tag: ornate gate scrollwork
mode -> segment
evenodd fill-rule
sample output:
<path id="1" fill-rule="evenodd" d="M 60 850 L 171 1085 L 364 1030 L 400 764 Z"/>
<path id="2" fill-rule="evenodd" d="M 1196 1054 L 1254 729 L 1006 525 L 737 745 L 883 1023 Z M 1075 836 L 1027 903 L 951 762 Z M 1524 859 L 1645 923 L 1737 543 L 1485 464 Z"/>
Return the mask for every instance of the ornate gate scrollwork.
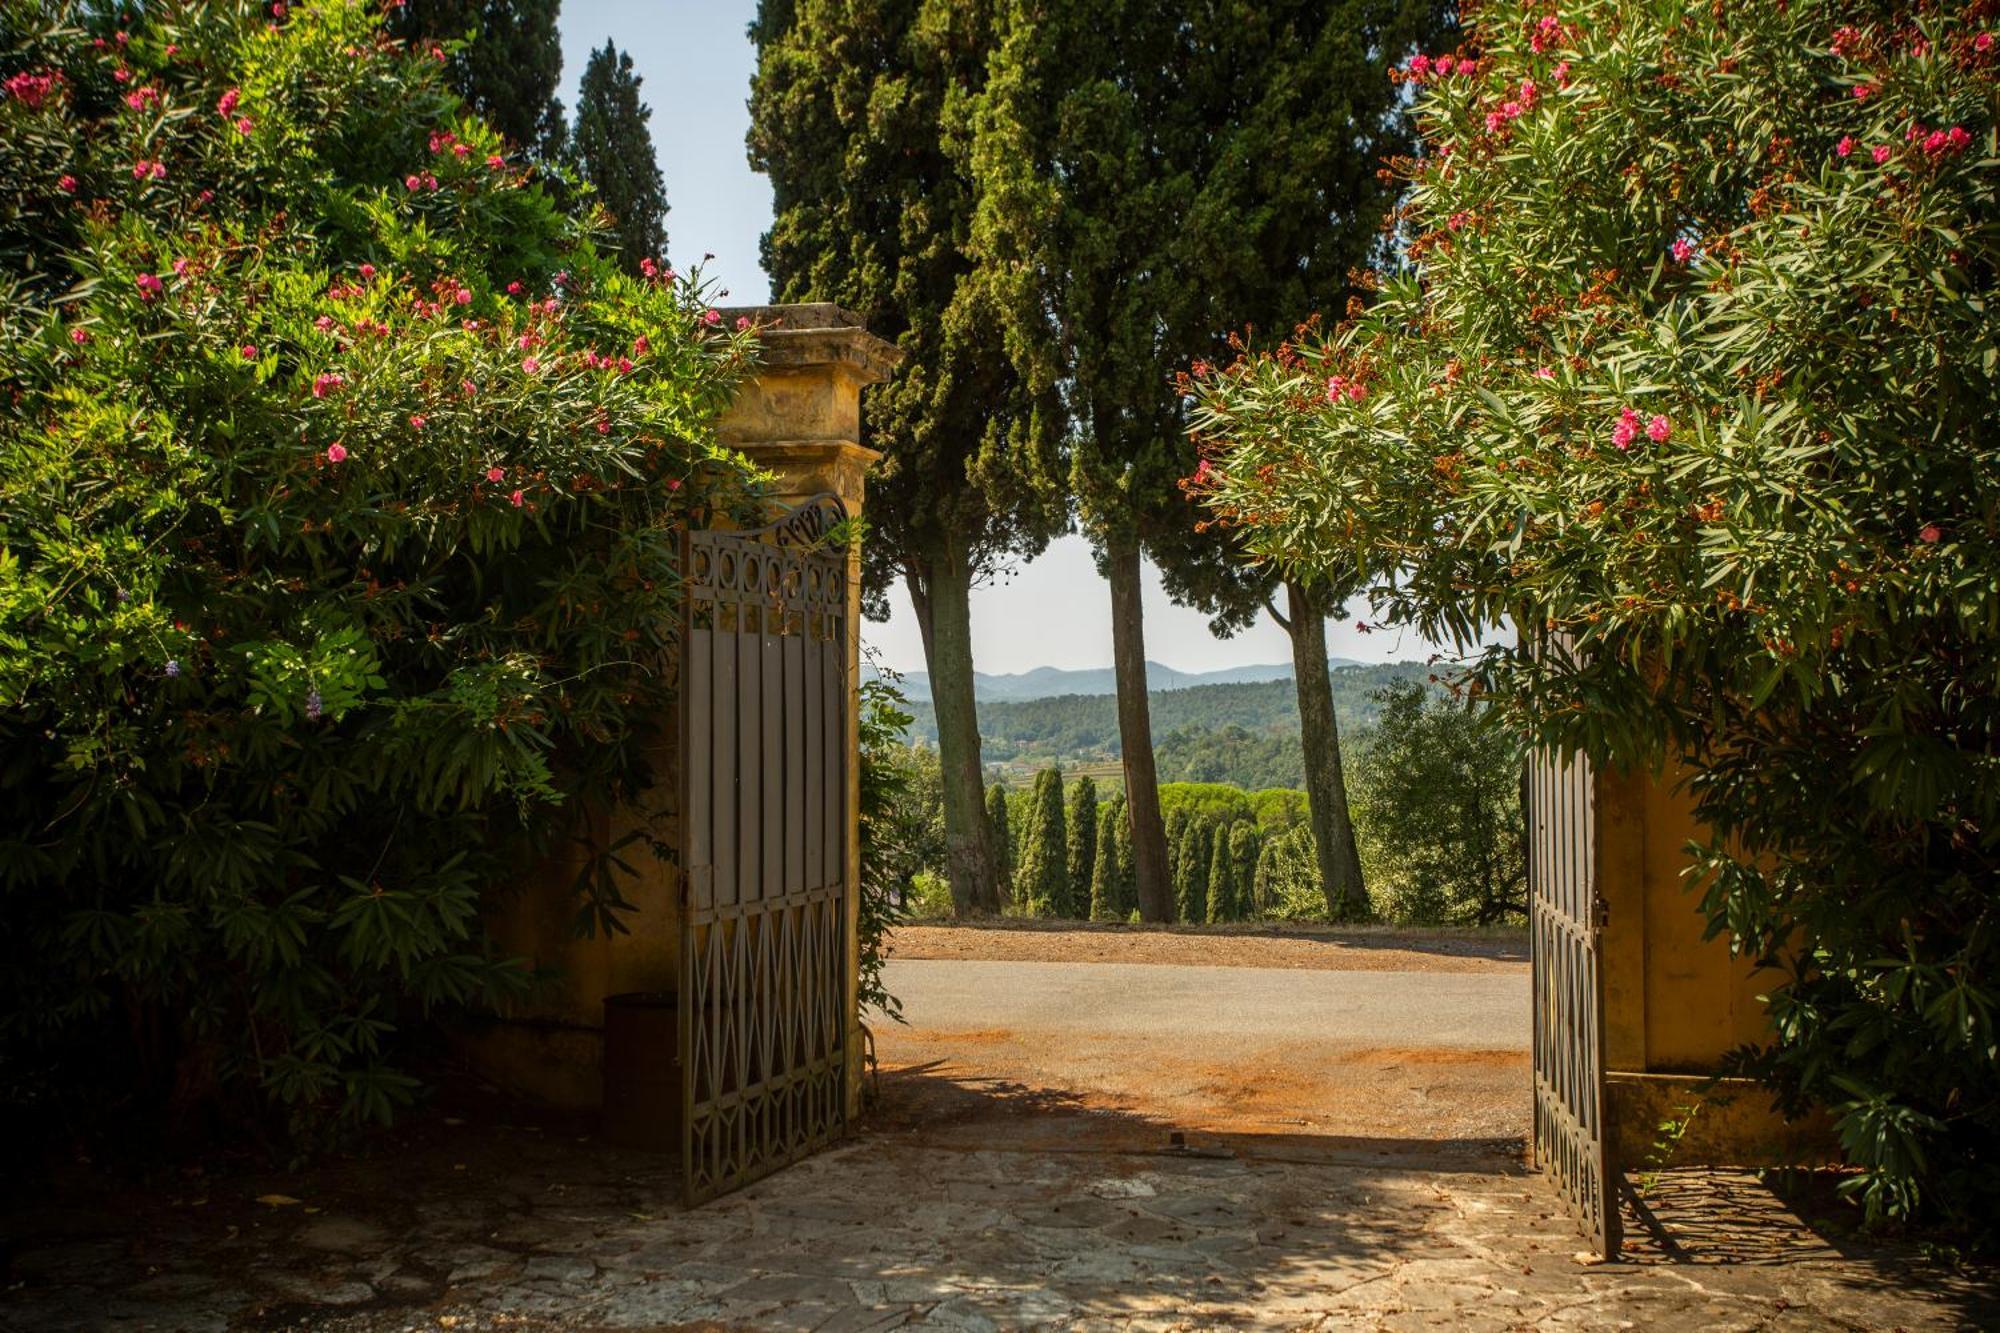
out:
<path id="1" fill-rule="evenodd" d="M 821 1148 L 845 1130 L 847 1042 L 847 830 L 849 601 L 847 550 L 822 541 L 847 515 L 839 498 L 828 495 L 803 503 L 760 531 L 691 531 L 684 539 L 684 632 L 682 641 L 680 990 L 679 995 L 684 1194 L 690 1206 L 752 1182 Z"/>

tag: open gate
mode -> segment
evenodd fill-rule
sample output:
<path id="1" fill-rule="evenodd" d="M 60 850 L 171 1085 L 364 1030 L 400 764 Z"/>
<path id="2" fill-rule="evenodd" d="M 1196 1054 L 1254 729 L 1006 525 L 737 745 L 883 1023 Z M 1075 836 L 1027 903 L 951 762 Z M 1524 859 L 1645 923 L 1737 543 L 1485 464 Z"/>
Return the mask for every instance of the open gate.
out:
<path id="1" fill-rule="evenodd" d="M 683 1186 L 690 1206 L 748 1184 L 824 1146 L 845 1130 L 847 1042 L 847 827 L 849 656 L 847 550 L 822 540 L 846 515 L 838 497 L 817 496 L 758 532 L 693 531 L 685 535 L 681 756 L 680 1030 Z"/>
<path id="2" fill-rule="evenodd" d="M 1595 811 L 1592 769 L 1582 757 L 1567 762 L 1545 750 L 1534 750 L 1529 757 L 1527 786 L 1529 910 L 1533 1016 L 1534 1146 L 1536 1163 L 1550 1175 L 1566 1204 L 1597 1250 L 1608 1260 L 1619 1253 L 1620 1227 L 1606 1127 L 1601 949 L 1602 914 L 1597 885 Z"/>

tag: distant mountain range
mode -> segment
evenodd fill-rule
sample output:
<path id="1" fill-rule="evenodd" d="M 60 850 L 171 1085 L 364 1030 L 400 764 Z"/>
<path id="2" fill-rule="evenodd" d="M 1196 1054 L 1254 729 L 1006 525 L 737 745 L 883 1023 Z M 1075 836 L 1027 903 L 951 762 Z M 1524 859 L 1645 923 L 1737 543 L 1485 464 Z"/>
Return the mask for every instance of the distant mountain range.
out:
<path id="1" fill-rule="evenodd" d="M 1017 702 L 1065 696 L 1111 695 L 1117 691 L 1114 668 L 1068 669 L 1041 667 L 1022 673 L 995 675 L 975 672 L 975 702 Z M 1206 672 L 1182 672 L 1150 660 L 1147 664 L 1148 691 L 1175 690 L 1207 685 L 1259 683 L 1292 678 L 1293 668 L 1290 663 L 1241 666 Z M 927 671 L 906 673 L 902 681 L 903 692 L 913 702 L 932 699 Z M 1360 665 L 1349 659 L 1333 658 L 1332 666 Z M 864 674 L 872 676 L 875 669 L 864 664 Z"/>

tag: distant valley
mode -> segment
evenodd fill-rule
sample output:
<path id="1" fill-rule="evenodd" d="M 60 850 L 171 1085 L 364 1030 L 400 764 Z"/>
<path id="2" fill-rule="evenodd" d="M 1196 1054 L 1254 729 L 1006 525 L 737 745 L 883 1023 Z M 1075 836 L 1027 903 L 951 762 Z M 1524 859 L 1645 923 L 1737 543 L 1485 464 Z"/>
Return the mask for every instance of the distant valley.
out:
<path id="1" fill-rule="evenodd" d="M 1110 667 L 1082 669 L 1039 667 L 1023 673 L 997 674 L 975 673 L 975 698 L 977 702 L 1014 702 L 1066 696 L 1112 695 L 1116 690 L 1115 671 Z M 1206 672 L 1183 672 L 1150 660 L 1147 664 L 1148 689 L 1155 692 L 1214 685 L 1256 683 L 1290 679 L 1294 673 L 1291 663 L 1251 665 Z M 904 674 L 900 687 L 912 702 L 931 699 L 928 672 L 918 671 Z M 1346 659 L 1334 658 L 1334 667 L 1361 665 Z M 865 674 L 872 674 L 873 668 L 864 668 Z"/>

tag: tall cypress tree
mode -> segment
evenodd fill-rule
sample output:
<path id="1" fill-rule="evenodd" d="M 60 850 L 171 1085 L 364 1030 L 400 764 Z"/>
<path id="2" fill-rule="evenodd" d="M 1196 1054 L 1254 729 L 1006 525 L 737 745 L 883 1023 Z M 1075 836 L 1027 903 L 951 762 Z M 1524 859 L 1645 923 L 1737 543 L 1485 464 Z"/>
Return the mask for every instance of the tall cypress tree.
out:
<path id="1" fill-rule="evenodd" d="M 1082 920 L 1090 914 L 1092 875 L 1095 863 L 1098 826 L 1098 805 L 1095 781 L 1086 775 L 1078 778 L 1071 788 L 1066 812 L 1068 879 L 1062 915 Z"/>
<path id="2" fill-rule="evenodd" d="M 1208 870 L 1212 847 L 1212 834 L 1208 821 L 1191 818 L 1185 823 L 1177 854 L 1173 879 L 1176 918 L 1183 923 L 1199 924 L 1208 920 Z"/>
<path id="3" fill-rule="evenodd" d="M 471 37 L 471 42 L 448 58 L 447 78 L 473 110 L 514 144 L 542 162 L 559 160 L 566 145 L 563 108 L 556 96 L 563 64 L 558 27 L 561 0 L 407 0 L 389 11 L 388 26 L 394 34 L 409 40 L 445 42 Z"/>
<path id="4" fill-rule="evenodd" d="M 1032 813 L 1026 842 L 1017 876 L 1019 898 L 1027 915 L 1035 917 L 1055 916 L 1067 905 L 1069 881 L 1063 783 L 1060 770 L 1052 767 L 1038 772 L 1034 785 Z"/>
<path id="5" fill-rule="evenodd" d="M 1059 465 L 1064 423 L 1053 381 L 1031 387 L 1006 353 L 1007 326 L 994 309 L 992 278 L 965 246 L 976 198 L 968 160 L 969 118 L 988 71 L 998 0 L 763 0 L 750 30 L 760 54 L 751 99 L 750 161 L 773 183 L 775 218 L 762 251 L 777 299 L 838 301 L 906 353 L 899 373 L 864 402 L 866 442 L 885 456 L 870 481 L 870 535 L 863 554 L 870 615 L 886 614 L 885 589 L 898 578 L 906 585 L 922 637 L 937 716 L 947 838 L 947 871 L 958 912 L 998 911 L 1001 891 L 979 806 L 982 767 L 974 699 L 970 589 L 1016 559 L 1032 557 L 1069 524 Z"/>
<path id="6" fill-rule="evenodd" d="M 1090 880 L 1089 919 L 1096 921 L 1123 920 L 1116 909 L 1117 879 L 1117 856 L 1116 837 L 1113 821 L 1118 815 L 1115 798 L 1100 806 Z"/>
<path id="7" fill-rule="evenodd" d="M 987 788 L 985 807 L 988 832 L 988 843 L 999 884 L 1006 886 L 1010 898 L 1014 881 L 1013 839 L 1009 825 L 1008 796 L 1005 787 L 996 782 Z"/>
<path id="8" fill-rule="evenodd" d="M 1255 891 L 1256 873 L 1263 839 L 1255 823 L 1246 820 L 1235 823 L 1230 829 L 1228 846 L 1234 894 L 1234 920 L 1256 920 L 1260 914 Z"/>
<path id="9" fill-rule="evenodd" d="M 1164 920 L 1170 908 L 1164 830 L 1155 789 L 1140 607 L 1141 552 L 1172 566 L 1187 549 L 1192 517 L 1176 483 L 1197 466 L 1185 429 L 1186 398 L 1172 380 L 1246 317 L 1272 310 L 1302 320 L 1365 254 L 1348 219 L 1371 234 L 1388 198 L 1375 178 L 1380 154 L 1393 150 L 1377 128 L 1400 123 L 1385 65 L 1440 25 L 1451 9 L 1443 0 L 1278 0 L 1256 5 L 1190 6 L 1171 0 L 1016 0 L 981 100 L 974 160 L 982 191 L 972 246 L 1002 276 L 1012 351 L 1035 384 L 1062 384 L 1073 436 L 1072 489 L 1110 586 L 1121 739 L 1142 915 Z"/>
<path id="10" fill-rule="evenodd" d="M 631 59 L 608 40 L 603 48 L 592 53 L 581 80 L 571 150 L 576 166 L 596 189 L 597 200 L 610 212 L 622 266 L 635 273 L 643 259 L 665 255 L 667 242 L 664 220 L 669 208 L 648 125 L 652 110 L 640 99 L 640 79 L 633 71 Z"/>
<path id="11" fill-rule="evenodd" d="M 1207 920 L 1212 923 L 1232 922 L 1241 919 L 1233 863 L 1229 851 L 1230 826 L 1219 826 L 1213 831 L 1208 868 L 1208 889 Z"/>

